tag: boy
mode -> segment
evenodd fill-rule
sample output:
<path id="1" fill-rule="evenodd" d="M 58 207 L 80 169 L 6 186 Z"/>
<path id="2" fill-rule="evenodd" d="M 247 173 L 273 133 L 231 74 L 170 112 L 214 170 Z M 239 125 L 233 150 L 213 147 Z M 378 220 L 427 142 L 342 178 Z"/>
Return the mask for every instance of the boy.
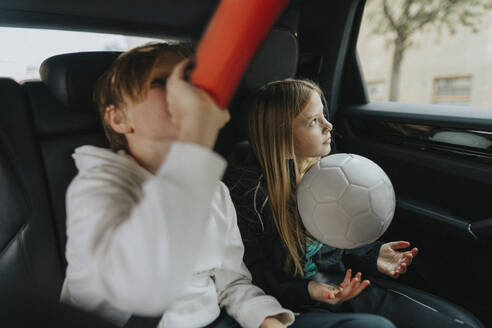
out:
<path id="1" fill-rule="evenodd" d="M 293 321 L 293 312 L 283 309 L 275 299 L 251 284 L 251 276 L 242 262 L 243 247 L 236 221 L 236 215 L 226 187 L 219 180 L 227 163 L 211 150 L 220 129 L 229 119 L 229 113 L 217 107 L 207 94 L 184 81 L 183 76 L 189 51 L 179 45 L 153 44 L 136 48 L 120 56 L 96 84 L 95 97 L 112 150 L 88 146 L 77 148 L 73 156 L 79 172 L 70 185 L 67 194 L 67 243 L 66 254 L 68 265 L 62 292 L 62 300 L 99 314 L 123 326 L 132 315 L 163 315 L 158 327 L 202 327 L 215 321 L 220 312 L 219 305 L 243 327 L 283 327 Z"/>

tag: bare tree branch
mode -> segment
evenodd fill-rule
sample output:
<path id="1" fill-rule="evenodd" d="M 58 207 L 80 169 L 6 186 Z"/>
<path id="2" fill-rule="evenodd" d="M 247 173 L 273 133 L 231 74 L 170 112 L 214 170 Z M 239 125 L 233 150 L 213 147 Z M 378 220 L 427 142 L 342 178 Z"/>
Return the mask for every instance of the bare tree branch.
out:
<path id="1" fill-rule="evenodd" d="M 393 46 L 393 60 L 391 76 L 391 81 L 390 100 L 397 100 L 400 74 L 400 67 L 406 51 L 412 44 L 412 36 L 430 26 L 434 26 L 440 32 L 442 27 L 446 27 L 450 33 L 454 33 L 456 26 L 463 26 L 477 32 L 480 22 L 479 18 L 484 15 L 486 11 L 492 9 L 492 0 L 368 0 L 368 2 L 374 10 L 370 15 L 372 21 L 374 25 L 372 32 L 376 34 L 384 35 Z"/>
<path id="2" fill-rule="evenodd" d="M 395 22 L 395 20 L 392 15 L 389 8 L 388 1 L 389 0 L 384 0 L 383 6 L 384 12 L 384 14 L 386 18 L 395 31 L 398 31 L 398 27 Z"/>

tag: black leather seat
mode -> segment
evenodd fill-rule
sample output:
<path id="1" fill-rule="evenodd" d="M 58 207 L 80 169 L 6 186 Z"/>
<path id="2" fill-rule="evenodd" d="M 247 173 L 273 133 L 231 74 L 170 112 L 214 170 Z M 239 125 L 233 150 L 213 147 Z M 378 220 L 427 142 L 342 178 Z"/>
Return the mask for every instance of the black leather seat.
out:
<path id="1" fill-rule="evenodd" d="M 411 301 L 420 304 L 437 312 L 444 314 L 459 324 L 463 324 L 464 327 L 470 328 L 484 328 L 483 324 L 471 313 L 467 310 L 440 297 L 418 289 L 403 284 L 396 281 L 378 277 L 366 276 L 372 283 L 384 288 L 394 294 L 398 294 Z M 326 275 L 318 273 L 315 277 L 316 280 L 321 282 L 330 283 L 340 282 L 344 279 L 341 274 L 338 278 L 334 275 Z M 419 307 L 412 309 L 407 309 L 403 307 L 408 303 L 401 304 L 401 298 L 393 298 L 391 299 L 397 303 L 392 305 L 397 308 L 401 306 L 401 311 L 414 314 L 415 316 L 415 311 L 418 311 Z M 413 317 L 411 315 L 405 319 L 408 326 L 412 321 Z M 412 326 L 419 327 L 419 320 L 418 320 L 410 325 Z"/>
<path id="2" fill-rule="evenodd" d="M 42 82 L 25 82 L 25 89 L 31 105 L 34 136 L 39 147 L 48 186 L 48 195 L 53 211 L 57 231 L 59 246 L 63 256 L 62 260 L 65 268 L 65 260 L 64 253 L 66 241 L 65 228 L 65 195 L 68 185 L 77 172 L 71 155 L 78 146 L 88 144 L 105 147 L 107 143 L 97 111 L 92 101 L 92 89 L 99 75 L 109 66 L 119 53 L 113 52 L 86 52 L 54 56 L 44 61 L 40 68 Z"/>
<path id="3" fill-rule="evenodd" d="M 229 107 L 231 116 L 231 122 L 224 127 L 220 134 L 215 147 L 216 151 L 226 157 L 233 151 L 235 143 L 247 138 L 247 102 L 253 92 L 264 84 L 270 81 L 292 77 L 296 74 L 298 58 L 298 40 L 294 33 L 286 27 L 273 29 L 258 50 L 248 67 L 237 90 L 232 102 Z"/>
<path id="4" fill-rule="evenodd" d="M 0 179 L 1 183 L 0 196 L 0 296 L 1 304 L 0 321 L 7 322 L 11 319 L 23 319 L 22 314 L 24 310 L 37 307 L 44 302 L 53 302 L 57 301 L 63 274 L 60 262 L 60 253 L 56 246 L 46 187 L 43 179 L 42 164 L 38 156 L 38 150 L 35 146 L 27 100 L 20 85 L 10 79 L 0 79 L 0 95 L 2 102 L 0 113 Z"/>
<path id="5" fill-rule="evenodd" d="M 59 327 L 84 327 L 88 326 L 99 327 L 110 327 L 105 322 L 70 307 L 59 304 L 59 296 L 64 275 L 63 252 L 59 245 L 60 236 L 56 231 L 51 199 L 44 169 L 46 165 L 41 155 L 41 150 L 33 124 L 33 117 L 25 86 L 21 85 L 10 79 L 0 78 L 0 95 L 2 102 L 0 113 L 0 271 L 0 321 L 4 327 L 27 327 L 33 325 Z"/>
<path id="6" fill-rule="evenodd" d="M 471 313 L 467 310 L 442 298 L 424 291 L 413 288 L 391 280 L 371 277 L 371 281 L 372 281 L 386 288 L 405 295 L 414 300 L 422 303 L 449 316 L 458 322 L 465 323 L 471 327 L 476 328 L 484 328 L 483 324 Z"/>

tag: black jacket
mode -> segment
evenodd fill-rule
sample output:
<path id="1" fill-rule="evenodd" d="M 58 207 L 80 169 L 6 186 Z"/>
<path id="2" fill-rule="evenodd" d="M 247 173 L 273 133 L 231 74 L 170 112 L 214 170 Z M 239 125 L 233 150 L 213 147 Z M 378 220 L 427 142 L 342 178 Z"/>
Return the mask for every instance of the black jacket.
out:
<path id="1" fill-rule="evenodd" d="M 245 249 L 244 262 L 251 272 L 253 279 L 253 283 L 261 288 L 267 293 L 277 298 L 284 307 L 297 311 L 312 305 L 307 286 L 309 281 L 294 275 L 293 270 L 289 272 L 284 271 L 287 254 L 273 221 L 263 177 L 263 172 L 253 155 L 249 153 L 246 160 L 239 163 L 231 163 L 224 177 L 225 184 L 229 187 L 232 199 L 236 209 L 239 227 Z M 343 250 L 325 245 L 315 256 L 314 261 L 321 273 L 344 273 L 346 268 L 352 268 L 353 272 L 361 271 L 364 276 L 368 274 L 377 274 L 376 261 L 381 243 L 376 242 L 366 246 L 352 250 Z"/>

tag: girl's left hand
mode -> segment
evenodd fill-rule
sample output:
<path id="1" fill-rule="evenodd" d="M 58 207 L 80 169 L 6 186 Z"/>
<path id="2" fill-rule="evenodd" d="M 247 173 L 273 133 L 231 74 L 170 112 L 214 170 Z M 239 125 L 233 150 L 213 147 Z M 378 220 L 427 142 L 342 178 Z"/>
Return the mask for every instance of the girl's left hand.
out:
<path id="1" fill-rule="evenodd" d="M 335 305 L 344 302 L 353 298 L 360 294 L 364 289 L 370 285 L 370 280 L 365 280 L 361 281 L 361 274 L 359 271 L 352 279 L 352 270 L 348 269 L 342 283 L 338 286 L 334 286 L 315 281 L 313 280 L 308 283 L 308 291 L 312 299 L 318 301 Z"/>
<path id="2" fill-rule="evenodd" d="M 380 272 L 385 274 L 393 278 L 398 278 L 402 274 L 406 272 L 407 268 L 411 263 L 413 258 L 417 255 L 419 249 L 415 248 L 405 252 L 398 251 L 398 249 L 402 249 L 410 247 L 410 243 L 406 241 L 398 241 L 396 242 L 392 242 L 386 243 L 381 246 L 377 260 L 377 267 Z"/>

